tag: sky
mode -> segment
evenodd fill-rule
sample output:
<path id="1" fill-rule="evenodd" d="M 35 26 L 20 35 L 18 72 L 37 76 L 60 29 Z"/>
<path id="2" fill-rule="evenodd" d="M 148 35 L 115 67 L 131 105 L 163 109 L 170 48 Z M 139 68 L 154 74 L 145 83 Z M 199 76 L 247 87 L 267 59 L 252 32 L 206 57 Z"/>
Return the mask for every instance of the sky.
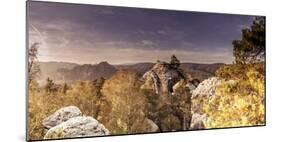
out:
<path id="1" fill-rule="evenodd" d="M 171 57 L 174 53 L 181 62 L 206 63 L 232 63 L 233 59 L 232 49 L 233 51 L 232 40 L 241 39 L 241 30 L 250 26 L 255 16 L 207 13 L 150 9 L 88 5 L 84 5 L 44 2 L 28 1 L 28 28 L 29 46 L 36 42 L 40 42 L 38 60 L 41 61 L 57 61 L 70 62 L 82 64 L 95 64 L 102 61 L 106 61 L 112 64 L 122 64 L 144 62 L 155 62 L 158 60 L 169 61 Z"/>

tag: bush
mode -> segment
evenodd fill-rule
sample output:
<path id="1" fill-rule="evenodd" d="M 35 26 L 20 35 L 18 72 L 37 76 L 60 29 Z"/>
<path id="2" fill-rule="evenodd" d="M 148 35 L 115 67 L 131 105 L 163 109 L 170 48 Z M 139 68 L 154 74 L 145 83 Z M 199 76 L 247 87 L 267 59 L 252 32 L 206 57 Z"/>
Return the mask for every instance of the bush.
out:
<path id="1" fill-rule="evenodd" d="M 91 116 L 95 118 L 102 123 L 108 122 L 109 118 L 107 116 L 107 111 L 110 111 L 110 102 L 108 102 L 104 96 L 97 95 L 97 90 L 92 82 L 88 81 L 82 81 L 75 84 L 65 92 L 59 91 L 46 92 L 44 88 L 39 88 L 35 82 L 31 84 L 29 90 L 29 105 L 28 109 L 29 115 L 29 133 L 30 139 L 34 140 L 43 138 L 45 133 L 42 124 L 43 119 L 47 117 L 62 107 L 73 105 L 78 107 L 82 111 L 84 115 Z"/>
<path id="2" fill-rule="evenodd" d="M 208 128 L 236 127 L 245 126 L 264 125 L 265 121 L 265 110 L 264 103 L 265 99 L 264 84 L 264 75 L 260 68 L 259 64 L 256 67 L 252 66 L 243 69 L 244 73 L 238 76 L 242 76 L 239 80 L 237 76 L 236 71 L 232 69 L 235 73 L 231 74 L 230 72 L 227 73 L 230 78 L 235 78 L 235 80 L 230 81 L 224 83 L 216 89 L 216 95 L 211 98 L 210 100 L 205 102 L 203 109 L 208 116 L 211 120 L 210 122 L 205 124 Z M 229 68 L 235 68 L 234 66 Z"/>

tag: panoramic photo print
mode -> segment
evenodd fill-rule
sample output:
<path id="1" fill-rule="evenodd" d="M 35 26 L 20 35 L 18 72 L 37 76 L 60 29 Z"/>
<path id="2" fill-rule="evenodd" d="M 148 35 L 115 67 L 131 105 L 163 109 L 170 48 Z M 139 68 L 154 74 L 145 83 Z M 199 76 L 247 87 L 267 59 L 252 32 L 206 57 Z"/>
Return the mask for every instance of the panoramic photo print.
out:
<path id="1" fill-rule="evenodd" d="M 265 16 L 210 13 L 182 11 L 136 8 L 64 3 L 27 1 L 27 94 L 27 134 L 28 140 L 58 139 L 137 134 L 170 132 L 243 127 L 265 125 Z"/>

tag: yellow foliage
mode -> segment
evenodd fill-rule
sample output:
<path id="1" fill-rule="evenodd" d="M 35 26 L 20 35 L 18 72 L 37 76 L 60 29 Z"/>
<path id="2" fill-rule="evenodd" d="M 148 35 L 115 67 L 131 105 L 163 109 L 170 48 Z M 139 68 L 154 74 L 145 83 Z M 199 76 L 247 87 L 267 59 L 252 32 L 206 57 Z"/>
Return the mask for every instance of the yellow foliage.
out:
<path id="1" fill-rule="evenodd" d="M 112 110 L 110 114 L 111 118 L 110 122 L 107 123 L 107 128 L 114 134 L 126 134 L 138 132 L 142 132 L 142 128 L 133 129 L 133 125 L 136 121 L 145 119 L 145 115 L 144 115 L 146 100 L 145 96 L 140 91 L 140 87 L 139 76 L 136 72 L 128 70 L 120 70 L 108 80 L 106 80 L 103 87 L 102 92 L 106 97 L 112 104 Z"/>
<path id="2" fill-rule="evenodd" d="M 84 82 L 79 82 L 73 85 L 71 89 L 67 90 L 66 94 L 58 91 L 56 92 L 46 93 L 43 88 L 40 88 L 34 84 L 29 88 L 29 108 L 28 106 L 29 135 L 30 139 L 35 140 L 42 139 L 45 134 L 42 124 L 43 119 L 47 117 L 62 107 L 70 106 L 73 105 L 78 107 L 85 115 L 94 117 L 95 118 L 102 123 L 106 123 L 109 119 L 106 115 L 100 112 L 106 112 L 110 108 L 110 103 L 108 103 L 104 97 L 98 97 L 96 93 L 97 92 L 94 85 L 89 81 L 82 81 Z"/>
<path id="3" fill-rule="evenodd" d="M 255 68 L 254 67 L 250 67 L 245 70 L 243 79 L 237 79 L 230 82 L 225 81 L 223 84 L 216 89 L 216 95 L 212 97 L 209 101 L 204 102 L 203 111 L 207 114 L 211 121 L 205 124 L 209 128 L 237 127 L 243 126 L 264 125 L 265 123 L 265 110 L 264 102 L 265 96 L 264 87 L 265 89 L 264 80 L 264 74 Z"/>
<path id="4" fill-rule="evenodd" d="M 29 135 L 31 140 L 42 139 L 45 134 L 42 124 L 43 119 L 47 117 L 62 107 L 73 105 L 78 107 L 82 111 L 84 115 L 91 116 L 95 118 L 105 126 L 113 134 L 123 134 L 144 132 L 148 128 L 142 127 L 136 127 L 134 126 L 143 126 L 135 122 L 142 123 L 146 119 L 145 115 L 146 99 L 144 95 L 140 90 L 139 75 L 132 71 L 120 71 L 104 82 L 104 83 L 100 92 L 94 83 L 95 82 L 87 81 L 79 81 L 71 86 L 65 93 L 58 91 L 53 91 L 48 93 L 42 88 L 38 87 L 38 84 L 34 83 L 30 86 L 29 93 Z"/>

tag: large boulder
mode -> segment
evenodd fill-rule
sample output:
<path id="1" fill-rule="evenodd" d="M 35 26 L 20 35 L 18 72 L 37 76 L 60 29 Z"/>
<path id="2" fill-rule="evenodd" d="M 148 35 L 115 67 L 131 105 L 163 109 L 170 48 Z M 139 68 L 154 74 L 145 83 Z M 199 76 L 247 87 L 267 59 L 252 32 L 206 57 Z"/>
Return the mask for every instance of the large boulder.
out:
<path id="1" fill-rule="evenodd" d="M 209 98 L 210 100 L 212 96 L 216 95 L 216 88 L 224 82 L 224 80 L 217 77 L 211 77 L 201 82 L 192 92 L 191 103 L 192 101 L 191 108 L 192 117 L 191 119 L 190 128 L 188 128 L 192 130 L 197 129 L 204 129 L 206 128 L 204 124 L 206 123 L 208 119 L 207 115 L 203 112 L 204 103 L 209 101 Z"/>
<path id="2" fill-rule="evenodd" d="M 195 114 L 193 113 L 203 114 L 203 108 L 204 102 L 208 101 L 211 97 L 215 95 L 216 88 L 224 82 L 224 80 L 217 77 L 211 77 L 201 82 L 196 89 L 192 91 L 192 95 L 191 100 L 192 104 L 191 109 L 192 113 Z"/>
<path id="3" fill-rule="evenodd" d="M 204 124 L 208 123 L 212 122 L 211 121 L 208 117 L 203 110 L 204 104 L 208 103 L 211 98 L 216 95 L 216 89 L 220 86 L 224 84 L 233 84 L 237 82 L 233 80 L 226 80 L 221 78 L 215 77 L 211 77 L 201 82 L 196 89 L 195 88 L 192 92 L 191 103 L 192 101 L 191 109 L 192 117 L 190 127 L 190 129 L 205 129 L 205 128 Z"/>
<path id="4" fill-rule="evenodd" d="M 82 116 L 82 113 L 79 108 L 78 108 L 74 106 L 67 106 L 69 107 L 64 107 L 58 110 L 54 113 L 48 117 L 43 120 L 42 124 L 46 130 L 47 130 L 55 126 L 59 125 L 59 124 L 68 120 L 75 117 Z"/>
<path id="5" fill-rule="evenodd" d="M 212 77 L 210 78 L 209 78 L 203 81 L 198 85 L 196 89 L 192 91 L 192 98 L 201 97 L 210 97 L 214 95 L 215 95 L 215 91 L 218 85 L 219 86 L 224 80 L 217 77 Z"/>
<path id="6" fill-rule="evenodd" d="M 215 77 L 211 77 L 201 82 L 196 89 L 192 91 L 192 98 L 191 96 L 192 104 L 192 113 L 197 113 L 202 114 L 203 108 L 203 103 L 207 101 L 208 102 L 212 97 L 216 95 L 216 89 L 220 86 L 224 84 L 234 84 L 238 82 L 234 80 L 226 80 L 221 78 Z"/>
<path id="7" fill-rule="evenodd" d="M 58 125 L 48 130 L 48 131 L 44 137 L 44 139 L 49 139 L 64 138 L 81 137 L 94 136 L 98 136 L 109 135 L 110 133 L 104 126 L 95 119 L 91 117 L 83 116 L 79 116 L 69 119 L 68 121 L 61 123 Z"/>

